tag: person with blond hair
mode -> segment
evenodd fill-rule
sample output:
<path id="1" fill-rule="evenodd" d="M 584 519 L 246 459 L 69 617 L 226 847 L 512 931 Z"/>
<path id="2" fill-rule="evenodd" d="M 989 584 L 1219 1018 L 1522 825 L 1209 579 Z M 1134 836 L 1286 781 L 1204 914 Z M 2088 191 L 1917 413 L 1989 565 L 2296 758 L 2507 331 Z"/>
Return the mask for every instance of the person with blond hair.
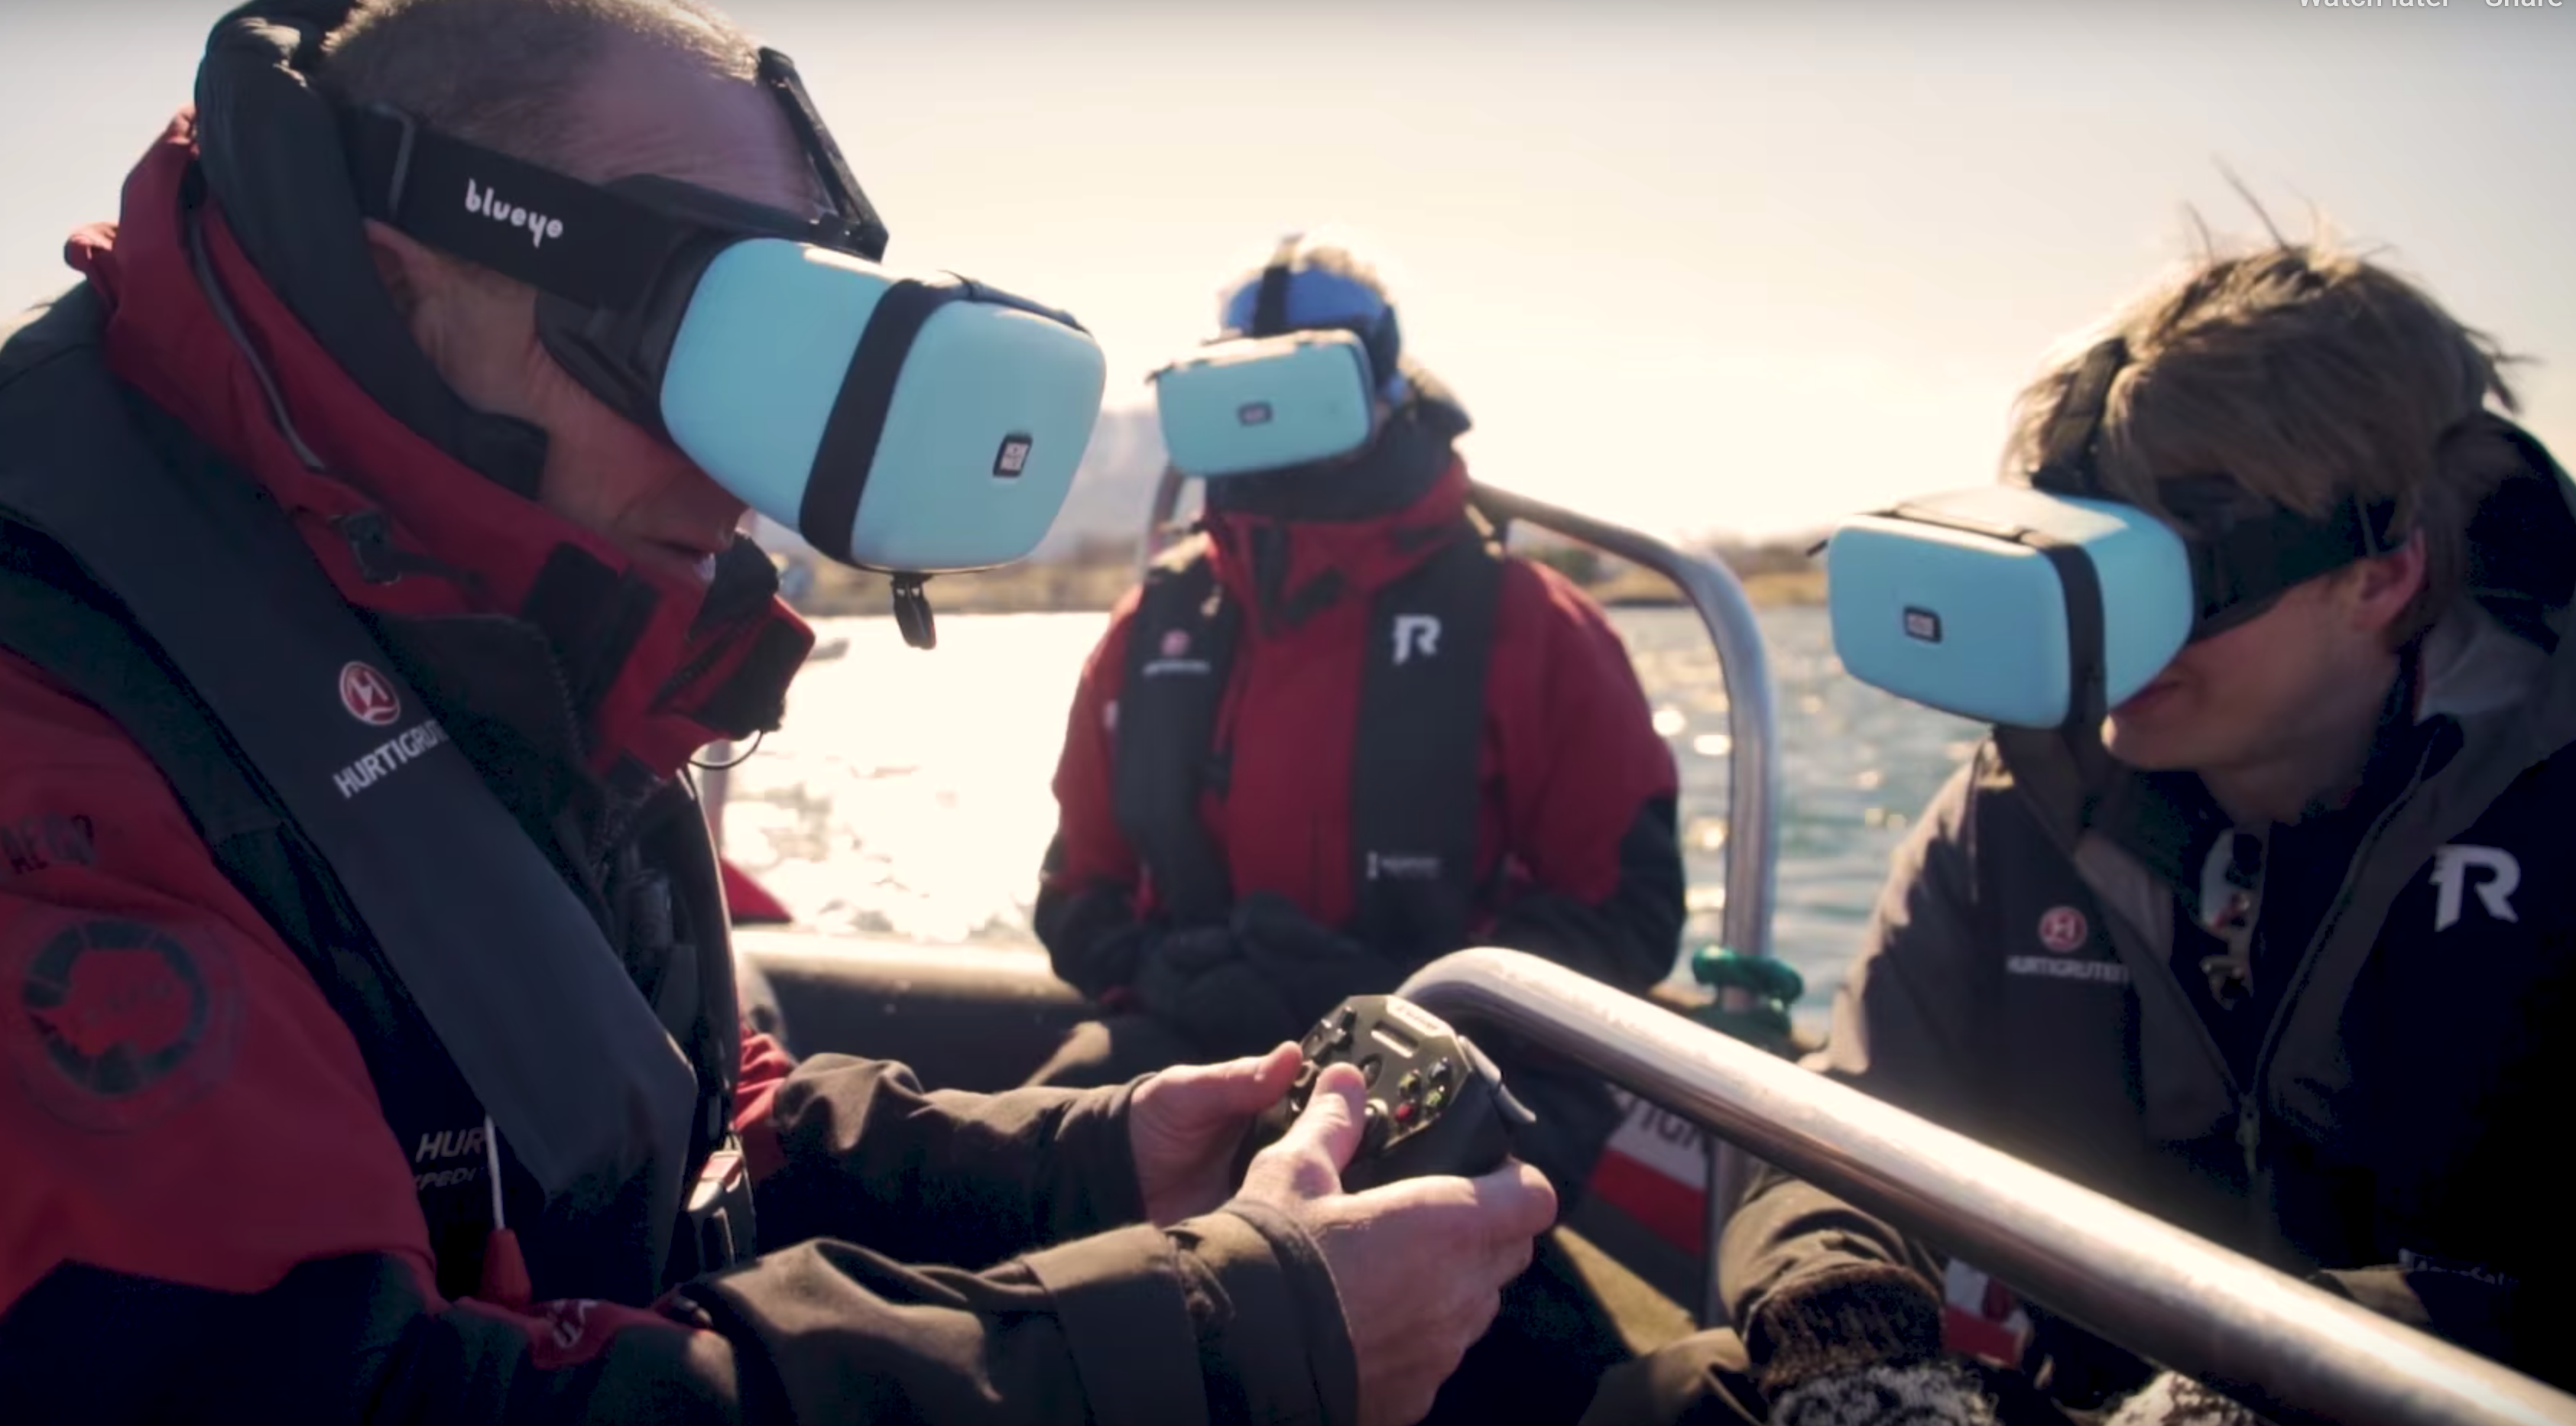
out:
<path id="1" fill-rule="evenodd" d="M 1841 990 L 1819 1072 L 2509 1365 L 2562 1384 L 2576 1379 L 2549 1284 L 2571 1256 L 2553 1126 L 2576 1079 L 2561 1022 L 2576 986 L 2567 808 L 2576 793 L 2576 650 L 2563 641 L 2576 562 L 2576 489 L 2514 413 L 2499 347 L 2378 261 L 2277 237 L 2252 251 L 2207 254 L 2114 314 L 2021 392 L 2005 459 L 2006 482 L 2131 506 L 2176 532 L 2204 576 L 2182 651 L 2095 721 L 2078 706 L 2057 730 L 2000 727 L 1935 797 L 1892 867 L 1861 954 Z M 2227 1423 L 2258 1419 L 2201 1383 L 2160 1371 L 1820 1189 L 1772 1172 L 1748 1189 L 1719 1250 L 1732 1329 L 1704 1332 L 1611 1374 L 1587 1419 L 1870 1423 L 2092 1420 Z"/>

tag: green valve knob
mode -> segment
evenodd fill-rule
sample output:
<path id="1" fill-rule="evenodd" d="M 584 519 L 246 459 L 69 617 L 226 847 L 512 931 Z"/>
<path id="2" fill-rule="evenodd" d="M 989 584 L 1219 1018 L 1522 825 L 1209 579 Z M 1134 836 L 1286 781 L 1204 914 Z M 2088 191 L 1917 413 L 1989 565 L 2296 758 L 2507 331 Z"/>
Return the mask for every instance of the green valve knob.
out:
<path id="1" fill-rule="evenodd" d="M 1742 990 L 1759 1000 L 1778 1004 L 1784 1010 L 1802 997 L 1805 989 L 1803 978 L 1794 967 L 1776 959 L 1762 956 L 1747 956 L 1713 944 L 1695 949 L 1690 960 L 1694 980 L 1717 991 Z"/>
<path id="2" fill-rule="evenodd" d="M 1795 1051 L 1791 1008 L 1804 992 L 1803 978 L 1791 965 L 1766 957 L 1742 955 L 1715 945 L 1704 945 L 1692 953 L 1691 966 L 1694 979 L 1716 992 L 1716 998 L 1691 1012 L 1691 1018 L 1709 1028 L 1785 1056 Z M 1725 1004 L 1731 993 L 1740 993 L 1753 1003 L 1736 1009 Z"/>

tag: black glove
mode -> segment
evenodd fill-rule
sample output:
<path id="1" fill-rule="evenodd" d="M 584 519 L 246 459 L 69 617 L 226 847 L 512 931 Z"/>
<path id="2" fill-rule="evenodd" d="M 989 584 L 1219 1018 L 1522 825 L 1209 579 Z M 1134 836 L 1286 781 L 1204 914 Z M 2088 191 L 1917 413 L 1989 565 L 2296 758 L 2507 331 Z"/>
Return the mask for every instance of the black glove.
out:
<path id="1" fill-rule="evenodd" d="M 1215 1060 L 1265 1052 L 1282 1042 L 1301 1039 L 1307 1024 L 1282 1004 L 1276 986 L 1247 960 L 1244 945 L 1234 931 L 1224 926 L 1197 926 L 1166 933 L 1144 949 L 1134 988 L 1142 1008 L 1180 1032 L 1205 1058 Z"/>
<path id="2" fill-rule="evenodd" d="M 1178 1026 L 1211 1061 L 1266 1053 L 1284 1042 L 1302 1040 L 1314 1017 L 1300 1017 L 1284 1002 L 1274 981 L 1244 959 L 1233 959 L 1215 967 L 1193 981 L 1181 995 Z"/>
<path id="3" fill-rule="evenodd" d="M 1394 960 L 1322 926 L 1294 904 L 1276 893 L 1258 892 L 1239 901 L 1233 918 L 1236 938 L 1243 947 L 1247 963 L 1270 981 L 1295 1027 L 1289 1038 L 1298 1038 L 1349 996 L 1388 993 L 1401 983 L 1405 969 Z"/>
<path id="4" fill-rule="evenodd" d="M 1195 926 L 1169 931 L 1148 941 L 1141 949 L 1133 982 L 1136 998 L 1147 1011 L 1167 1019 L 1180 1019 L 1183 1013 L 1183 1000 L 1192 984 L 1219 966 L 1241 960 L 1241 951 L 1231 931 L 1225 926 Z"/>

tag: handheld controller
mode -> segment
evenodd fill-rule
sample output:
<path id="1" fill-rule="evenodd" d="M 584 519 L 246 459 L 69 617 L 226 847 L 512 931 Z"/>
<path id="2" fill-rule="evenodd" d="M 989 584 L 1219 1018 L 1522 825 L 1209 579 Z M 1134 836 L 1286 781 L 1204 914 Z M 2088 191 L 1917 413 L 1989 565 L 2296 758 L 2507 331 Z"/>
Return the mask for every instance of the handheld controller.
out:
<path id="1" fill-rule="evenodd" d="M 1350 998 L 1308 1032 L 1301 1046 L 1306 1061 L 1286 1098 L 1257 1119 L 1236 1164 L 1238 1175 L 1260 1149 L 1277 1140 L 1304 1109 L 1323 1069 L 1334 1062 L 1355 1064 L 1368 1083 L 1361 1144 L 1341 1176 L 1344 1190 L 1354 1192 L 1411 1177 L 1451 1174 L 1472 1177 L 1498 1168 L 1510 1151 L 1512 1135 L 1536 1122 L 1535 1116 L 1506 1090 L 1498 1070 L 1477 1046 L 1424 1009 L 1393 996 L 1374 995 Z"/>

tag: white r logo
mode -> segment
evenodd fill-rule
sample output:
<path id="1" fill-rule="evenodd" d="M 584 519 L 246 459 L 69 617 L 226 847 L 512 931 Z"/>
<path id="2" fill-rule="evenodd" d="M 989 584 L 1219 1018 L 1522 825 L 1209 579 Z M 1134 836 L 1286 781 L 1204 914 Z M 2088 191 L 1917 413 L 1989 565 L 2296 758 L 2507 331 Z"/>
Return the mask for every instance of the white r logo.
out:
<path id="1" fill-rule="evenodd" d="M 2458 922 L 2462 914 L 2462 893 L 2469 885 L 2469 868 L 2483 869 L 2488 876 L 2473 887 L 2488 916 L 2504 923 L 2518 920 L 2509 899 L 2520 883 L 2518 859 L 2503 849 L 2470 845 L 2444 845 L 2435 851 L 2432 877 L 2437 893 L 2435 929 L 2439 933 Z"/>
<path id="2" fill-rule="evenodd" d="M 1400 666 L 1416 651 L 1426 658 L 1435 657 L 1442 624 L 1436 616 L 1412 614 L 1398 614 L 1395 619 L 1393 629 L 1393 663 Z"/>

